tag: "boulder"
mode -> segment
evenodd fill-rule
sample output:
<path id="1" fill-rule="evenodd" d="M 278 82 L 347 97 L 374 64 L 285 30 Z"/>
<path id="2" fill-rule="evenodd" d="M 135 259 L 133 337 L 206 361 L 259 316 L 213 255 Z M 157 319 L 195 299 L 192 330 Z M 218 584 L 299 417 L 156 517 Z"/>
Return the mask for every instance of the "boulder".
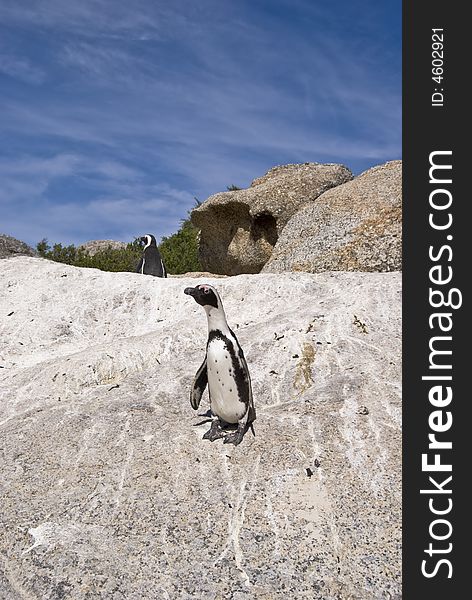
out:
<path id="1" fill-rule="evenodd" d="M 270 257 L 282 230 L 290 218 L 303 204 L 314 200 L 323 192 L 352 178 L 351 172 L 344 166 L 337 164 L 304 163 L 279 166 L 270 169 L 264 176 L 254 180 L 249 188 L 219 193 L 210 197 L 200 206 L 193 210 L 191 217 L 192 223 L 201 230 L 199 250 L 201 263 L 204 269 L 214 273 L 233 275 L 244 273 L 258 273 Z"/>
<path id="2" fill-rule="evenodd" d="M 4 234 L 0 234 L 0 259 L 9 258 L 7 257 L 22 255 L 32 256 L 36 256 L 36 252 L 27 244 L 13 237 Z"/>
<path id="3" fill-rule="evenodd" d="M 255 438 L 249 431 L 239 447 L 204 440 L 207 393 L 197 414 L 190 406 L 188 392 L 204 355 L 207 335 L 205 312 L 183 293 L 184 287 L 201 283 L 199 278 L 164 279 L 78 268 L 34 258 L 18 257 L 0 262 L 0 322 L 3 343 L 0 352 L 0 444 L 2 448 L 2 525 L 0 529 L 0 598 L 97 599 L 232 599 L 371 600 L 401 598 L 401 277 L 399 273 L 260 274 L 208 280 L 220 290 L 229 322 L 244 349 L 252 378 L 256 409 Z"/>
<path id="4" fill-rule="evenodd" d="M 298 271 L 319 272 L 332 270 L 355 271 L 396 271 L 402 269 L 402 161 L 391 161 L 368 170 L 352 180 L 322 194 L 313 202 L 302 207 L 289 221 L 281 234 L 269 260 L 264 267 L 264 272 Z"/>
<path id="5" fill-rule="evenodd" d="M 83 243 L 79 248 L 85 251 L 89 256 L 93 256 L 99 252 L 110 249 L 117 250 L 126 248 L 127 244 L 123 242 L 119 241 L 109 240 L 94 240 Z"/>

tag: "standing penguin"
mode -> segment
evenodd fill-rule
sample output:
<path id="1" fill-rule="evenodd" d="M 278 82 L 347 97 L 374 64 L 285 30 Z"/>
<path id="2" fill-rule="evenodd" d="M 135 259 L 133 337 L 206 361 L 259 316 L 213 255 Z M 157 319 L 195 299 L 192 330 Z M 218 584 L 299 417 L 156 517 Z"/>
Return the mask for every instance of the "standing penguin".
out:
<path id="1" fill-rule="evenodd" d="M 215 288 L 208 284 L 185 288 L 184 293 L 193 297 L 205 310 L 208 322 L 208 338 L 205 358 L 194 379 L 190 397 L 191 406 L 197 411 L 206 386 L 208 383 L 211 411 L 216 416 L 209 431 L 202 437 L 211 441 L 224 437 L 224 443 L 239 444 L 249 427 L 254 431 L 252 424 L 256 418 L 249 371 L 242 349 L 235 335 L 228 325 L 222 302 Z M 238 426 L 233 433 L 225 434 L 224 430 L 229 424 Z"/>
<path id="2" fill-rule="evenodd" d="M 156 240 L 154 236 L 150 234 L 146 234 L 146 235 L 138 239 L 144 243 L 144 249 L 143 256 L 140 261 L 136 271 L 138 273 L 146 274 L 158 277 L 167 277 L 167 273 L 164 264 L 157 246 Z"/>

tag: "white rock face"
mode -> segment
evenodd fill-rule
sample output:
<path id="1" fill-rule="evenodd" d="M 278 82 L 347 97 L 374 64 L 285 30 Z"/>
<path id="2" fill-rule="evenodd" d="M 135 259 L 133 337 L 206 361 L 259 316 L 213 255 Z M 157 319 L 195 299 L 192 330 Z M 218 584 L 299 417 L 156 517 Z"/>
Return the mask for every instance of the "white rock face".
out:
<path id="1" fill-rule="evenodd" d="M 200 439 L 209 426 L 189 406 L 191 380 L 203 358 L 207 335 L 205 313 L 182 290 L 203 280 L 189 277 L 164 279 L 70 267 L 36 258 L 16 257 L 0 262 L 0 443 L 2 459 L 0 550 L 0 598 L 69 599 L 273 599 L 372 600 L 401 597 L 400 273 L 259 274 L 207 280 L 219 289 L 230 324 L 244 349 L 252 377 L 256 410 L 255 439 L 249 431 L 238 448 Z M 199 415 L 209 407 L 205 394 Z"/>

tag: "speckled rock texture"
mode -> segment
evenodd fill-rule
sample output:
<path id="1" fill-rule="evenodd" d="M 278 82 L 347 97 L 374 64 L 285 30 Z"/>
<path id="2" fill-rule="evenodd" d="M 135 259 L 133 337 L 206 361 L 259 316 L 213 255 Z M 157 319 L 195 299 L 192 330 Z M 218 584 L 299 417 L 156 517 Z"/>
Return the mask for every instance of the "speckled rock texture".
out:
<path id="1" fill-rule="evenodd" d="M 352 173 L 344 166 L 337 164 L 304 163 L 279 166 L 270 169 L 264 176 L 254 180 L 249 188 L 221 193 L 212 196 L 192 212 L 191 218 L 194 225 L 201 230 L 199 252 L 203 268 L 214 273 L 233 275 L 244 273 L 258 273 L 270 257 L 274 246 L 282 230 L 292 215 L 305 203 L 312 201 L 328 189 L 352 179 Z"/>
<path id="2" fill-rule="evenodd" d="M 0 234 L 0 259 L 2 259 L 20 255 L 35 256 L 36 252 L 29 246 L 25 243 L 13 237 L 4 234 Z"/>
<path id="3" fill-rule="evenodd" d="M 204 356 L 207 332 L 204 311 L 182 292 L 202 279 L 163 279 L 77 268 L 37 258 L 18 257 L 0 262 L 0 440 L 1 456 L 0 599 L 57 600 L 248 599 L 357 600 L 401 599 L 400 273 L 258 274 L 211 280 L 221 294 L 230 323 L 244 349 L 252 377 L 257 416 L 254 438 L 249 431 L 239 447 L 201 439 L 209 424 L 201 424 L 208 406 L 206 394 L 197 415 L 189 405 L 191 381 Z"/>
<path id="4" fill-rule="evenodd" d="M 114 250 L 118 250 L 126 248 L 127 244 L 123 242 L 119 241 L 111 240 L 92 240 L 85 243 L 78 247 L 85 251 L 88 255 L 93 256 L 99 252 L 111 249 Z"/>
<path id="5" fill-rule="evenodd" d="M 287 224 L 277 242 L 270 258 L 264 267 L 264 272 L 303 271 L 313 273 L 333 270 L 350 271 L 374 271 L 381 272 L 402 270 L 402 161 L 391 161 L 368 170 L 352 180 L 322 194 L 316 201 L 301 208 Z"/>

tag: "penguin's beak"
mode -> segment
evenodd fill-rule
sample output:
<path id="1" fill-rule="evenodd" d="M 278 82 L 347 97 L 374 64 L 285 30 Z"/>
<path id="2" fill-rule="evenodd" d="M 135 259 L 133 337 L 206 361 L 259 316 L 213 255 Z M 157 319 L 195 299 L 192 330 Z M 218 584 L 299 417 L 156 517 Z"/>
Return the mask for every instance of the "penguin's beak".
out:
<path id="1" fill-rule="evenodd" d="M 193 287 L 188 287 L 184 289 L 184 294 L 189 295 L 193 297 L 197 296 L 199 293 L 198 287 L 192 288 Z"/>

